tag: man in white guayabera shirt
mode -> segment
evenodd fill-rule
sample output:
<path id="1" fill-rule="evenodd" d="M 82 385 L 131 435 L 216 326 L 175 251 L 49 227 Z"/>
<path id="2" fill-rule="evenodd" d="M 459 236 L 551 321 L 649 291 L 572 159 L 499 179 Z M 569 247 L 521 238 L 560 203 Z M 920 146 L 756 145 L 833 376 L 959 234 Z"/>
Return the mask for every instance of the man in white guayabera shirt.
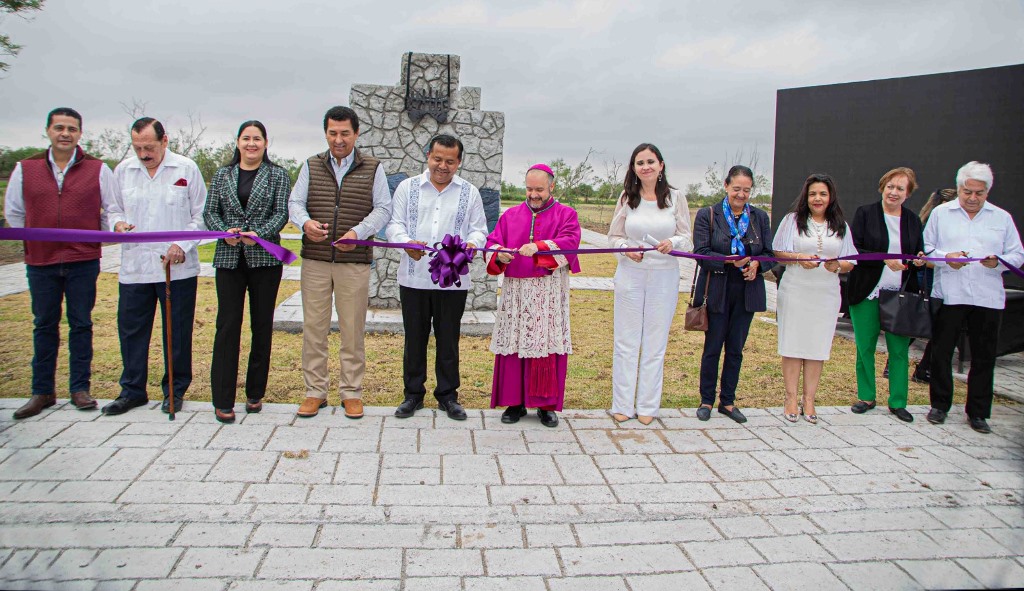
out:
<path id="1" fill-rule="evenodd" d="M 1009 213 L 986 201 L 994 182 L 990 165 L 969 161 L 956 174 L 958 198 L 936 207 L 932 212 L 924 232 L 925 249 L 929 256 L 941 258 L 984 258 L 976 263 L 936 262 L 933 296 L 944 300 L 935 318 L 931 343 L 931 375 L 930 388 L 931 408 L 926 418 L 933 424 L 942 424 L 951 408 L 953 395 L 952 353 L 961 325 L 966 323 L 970 343 L 971 361 L 965 410 L 971 427 L 982 434 L 992 432 L 987 422 L 992 407 L 997 339 L 1005 298 L 1002 274 L 1005 269 L 996 256 L 1017 267 L 1024 264 L 1024 253 L 1018 231 Z"/>
<path id="2" fill-rule="evenodd" d="M 173 343 L 167 344 L 164 330 L 165 371 L 162 380 L 164 412 L 169 412 L 170 396 L 173 391 L 175 411 L 181 410 L 183 398 L 192 380 L 192 335 L 199 268 L 197 240 L 179 240 L 174 242 L 152 242 L 123 245 L 119 278 L 118 327 L 123 367 L 120 383 L 121 393 L 117 399 L 103 407 L 102 412 L 107 415 L 121 414 L 148 402 L 147 386 L 149 349 L 156 310 L 158 303 L 164 324 L 171 321 Z M 196 164 L 192 160 L 168 150 L 168 138 L 161 122 L 145 116 L 137 121 L 131 127 L 132 148 L 136 154 L 117 165 L 114 174 L 120 190 L 107 216 L 114 232 L 196 231 L 205 229 L 203 214 L 207 193 L 206 185 Z M 171 318 L 165 314 L 166 286 L 165 265 L 170 265 Z M 172 357 L 174 376 L 168 376 L 166 370 L 167 351 Z"/>
<path id="3" fill-rule="evenodd" d="M 404 400 L 394 413 L 397 418 L 409 418 L 423 405 L 427 367 L 427 347 L 432 325 L 437 348 L 435 367 L 436 382 L 434 394 L 440 408 L 453 420 L 464 420 L 468 417 L 458 401 L 459 375 L 459 337 L 468 291 L 473 283 L 468 275 L 462 277 L 460 283 L 444 287 L 432 281 L 428 261 L 421 250 L 409 249 L 402 255 L 398 273 L 405 339 L 403 362 Z M 441 241 L 446 234 L 458 236 L 471 246 L 482 246 L 486 239 L 487 225 L 481 197 L 477 188 L 456 173 L 462 160 L 463 146 L 461 141 L 451 135 L 439 135 L 429 140 L 427 157 L 427 172 L 405 180 L 396 189 L 392 205 L 392 217 L 387 227 L 388 241 L 432 245 Z"/>

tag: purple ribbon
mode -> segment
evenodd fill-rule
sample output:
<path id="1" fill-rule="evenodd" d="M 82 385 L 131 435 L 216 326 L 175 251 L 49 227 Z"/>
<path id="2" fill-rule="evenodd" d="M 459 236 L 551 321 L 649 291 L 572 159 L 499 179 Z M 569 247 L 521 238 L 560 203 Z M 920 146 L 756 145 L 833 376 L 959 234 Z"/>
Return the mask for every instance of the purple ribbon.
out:
<path id="1" fill-rule="evenodd" d="M 740 260 L 746 258 L 761 262 L 801 262 L 805 261 L 822 262 L 828 260 L 851 261 L 877 261 L 894 259 L 903 260 L 920 260 L 928 262 L 955 262 L 960 263 L 979 262 L 985 259 L 975 257 L 953 258 L 920 256 L 895 253 L 865 253 L 845 256 L 829 259 L 816 257 L 801 259 L 786 259 L 764 256 L 716 255 L 707 255 L 673 250 L 668 253 L 673 256 L 695 260 L 728 261 Z M 537 255 L 581 255 L 655 251 L 654 247 L 629 247 L 619 248 L 561 249 L 557 250 L 539 251 Z M 335 243 L 392 248 L 422 250 L 436 254 L 440 249 L 415 243 L 392 243 L 361 240 L 340 239 Z M 995 258 L 1017 277 L 1024 279 L 1024 272 L 998 256 Z M 508 249 L 476 248 L 480 252 L 495 252 L 508 251 Z M 451 237 L 447 234 L 445 239 Z"/>
<path id="2" fill-rule="evenodd" d="M 460 237 L 447 234 L 440 243 L 435 244 L 429 265 L 431 280 L 442 288 L 447 288 L 453 285 L 461 287 L 461 276 L 469 273 L 469 264 L 472 259 L 474 252 Z"/>
<path id="3" fill-rule="evenodd" d="M 55 242 L 93 242 L 128 243 L 173 242 L 180 240 L 190 240 L 236 238 L 241 237 L 235 233 L 212 231 L 174 231 L 152 232 L 113 232 L 94 230 L 48 228 L 0 228 L 0 240 L 13 240 Z M 298 259 L 295 254 L 282 246 L 257 237 L 249 237 L 278 260 L 287 265 Z"/>

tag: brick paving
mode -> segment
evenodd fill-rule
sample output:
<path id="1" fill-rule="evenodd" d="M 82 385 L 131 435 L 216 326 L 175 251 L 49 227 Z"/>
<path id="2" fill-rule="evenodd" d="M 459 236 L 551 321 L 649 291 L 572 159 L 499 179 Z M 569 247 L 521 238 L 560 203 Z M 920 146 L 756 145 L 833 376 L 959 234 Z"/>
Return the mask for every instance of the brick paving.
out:
<path id="1" fill-rule="evenodd" d="M 448 589 L 627 590 L 685 589 L 888 589 L 1024 587 L 1024 408 L 996 405 L 991 436 L 974 433 L 955 412 L 943 427 L 927 424 L 923 407 L 911 407 L 917 421 L 905 425 L 882 411 L 853 416 L 846 408 L 820 407 L 820 425 L 786 423 L 776 409 L 748 409 L 749 422 L 740 426 L 717 414 L 704 424 L 688 409 L 667 411 L 649 428 L 632 421 L 617 426 L 603 411 L 566 411 L 558 429 L 544 428 L 532 414 L 514 426 L 501 424 L 499 411 L 470 410 L 467 422 L 455 422 L 428 409 L 407 420 L 393 418 L 391 408 L 367 408 L 367 416 L 354 422 L 330 407 L 313 419 L 295 418 L 296 405 L 268 404 L 262 414 L 246 415 L 240 405 L 238 424 L 217 424 L 207 404 L 189 402 L 173 423 L 153 404 L 114 418 L 75 410 L 64 402 L 32 419 L 14 422 L 10 412 L 24 400 L 0 401 L 0 587 L 7 589 L 370 590 Z"/>
<path id="2" fill-rule="evenodd" d="M 602 411 L 566 411 L 558 429 L 543 428 L 532 414 L 516 425 L 500 424 L 498 411 L 470 410 L 467 422 L 454 422 L 428 409 L 407 420 L 394 419 L 391 408 L 367 408 L 367 417 L 353 422 L 331 407 L 312 419 L 295 418 L 296 405 L 267 405 L 263 413 L 246 416 L 240 405 L 238 424 L 220 425 L 204 403 L 189 403 L 172 423 L 153 405 L 114 418 L 74 410 L 65 401 L 35 418 L 15 422 L 10 414 L 24 400 L 0 398 L 0 588 L 9 589 L 246 591 L 268 589 L 304 591 L 456 589 L 466 590 L 853 589 L 991 588 L 1024 586 L 1024 406 L 995 406 L 990 436 L 971 432 L 958 411 L 941 427 L 924 422 L 925 407 L 910 407 L 917 420 L 905 425 L 884 412 L 854 415 L 846 408 L 819 408 L 820 425 L 786 423 L 777 409 L 748 409 L 749 422 L 741 426 L 717 415 L 701 424 L 690 409 L 666 409 L 654 425 L 616 424 Z M 998 392 L 1020 399 L 1024 390 L 1024 355 L 1001 358 L 995 383 Z M 26 290 L 23 265 L 0 265 L 0 297 Z M 576 278 L 573 289 L 611 289 L 610 279 Z M 105 247 L 104 271 L 117 272 L 120 247 Z M 688 290 L 692 263 L 682 261 L 680 291 Z M 584 234 L 584 245 L 603 246 L 599 233 Z"/>

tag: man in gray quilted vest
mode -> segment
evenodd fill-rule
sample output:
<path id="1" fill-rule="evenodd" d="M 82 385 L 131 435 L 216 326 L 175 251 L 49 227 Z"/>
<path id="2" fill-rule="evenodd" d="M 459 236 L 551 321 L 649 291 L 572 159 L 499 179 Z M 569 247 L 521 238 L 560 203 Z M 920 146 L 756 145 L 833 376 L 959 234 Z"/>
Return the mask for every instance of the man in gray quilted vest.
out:
<path id="1" fill-rule="evenodd" d="M 359 117 L 350 107 L 336 106 L 328 110 L 323 120 L 328 150 L 308 158 L 303 164 L 289 198 L 289 219 L 303 231 L 302 248 L 301 296 L 303 308 L 303 343 L 302 362 L 306 396 L 297 413 L 301 417 L 313 417 L 326 405 L 330 379 L 328 371 L 328 335 L 330 330 L 332 297 L 337 313 L 341 339 L 339 392 L 346 417 L 356 419 L 363 417 L 362 382 L 365 369 L 364 331 L 367 308 L 372 248 L 332 244 L 339 239 L 368 239 L 384 228 L 391 215 L 391 196 L 383 167 L 377 159 L 360 153 L 355 147 L 359 132 Z"/>

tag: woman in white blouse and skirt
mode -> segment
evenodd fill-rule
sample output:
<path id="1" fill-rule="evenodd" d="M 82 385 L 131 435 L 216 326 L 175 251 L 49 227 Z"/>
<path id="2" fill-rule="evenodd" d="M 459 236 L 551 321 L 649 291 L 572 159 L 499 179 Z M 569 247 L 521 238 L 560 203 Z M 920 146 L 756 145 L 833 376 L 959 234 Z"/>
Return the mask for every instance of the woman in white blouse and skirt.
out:
<path id="1" fill-rule="evenodd" d="M 615 210 L 609 232 L 609 241 L 612 248 L 654 246 L 657 251 L 620 253 L 615 276 L 613 383 L 612 417 L 619 422 L 635 417 L 644 425 L 650 424 L 658 415 L 662 397 L 664 358 L 670 327 L 676 311 L 680 276 L 678 260 L 667 253 L 672 250 L 692 250 L 689 210 L 684 194 L 668 185 L 662 153 L 653 144 L 643 143 L 633 151 L 624 181 L 624 190 Z"/>
<path id="2" fill-rule="evenodd" d="M 781 357 L 786 394 L 784 413 L 787 420 L 795 423 L 798 419 L 798 387 L 801 369 L 804 375 L 800 412 L 809 423 L 817 423 L 814 400 L 824 361 L 829 359 L 837 319 L 841 305 L 839 274 L 849 272 L 855 264 L 851 261 L 839 261 L 835 258 L 856 254 L 851 232 L 839 204 L 834 182 L 828 175 L 814 174 L 807 178 L 791 212 L 783 219 L 774 237 L 773 249 L 777 258 L 786 259 L 787 269 L 780 282 L 777 298 L 778 350 Z"/>

